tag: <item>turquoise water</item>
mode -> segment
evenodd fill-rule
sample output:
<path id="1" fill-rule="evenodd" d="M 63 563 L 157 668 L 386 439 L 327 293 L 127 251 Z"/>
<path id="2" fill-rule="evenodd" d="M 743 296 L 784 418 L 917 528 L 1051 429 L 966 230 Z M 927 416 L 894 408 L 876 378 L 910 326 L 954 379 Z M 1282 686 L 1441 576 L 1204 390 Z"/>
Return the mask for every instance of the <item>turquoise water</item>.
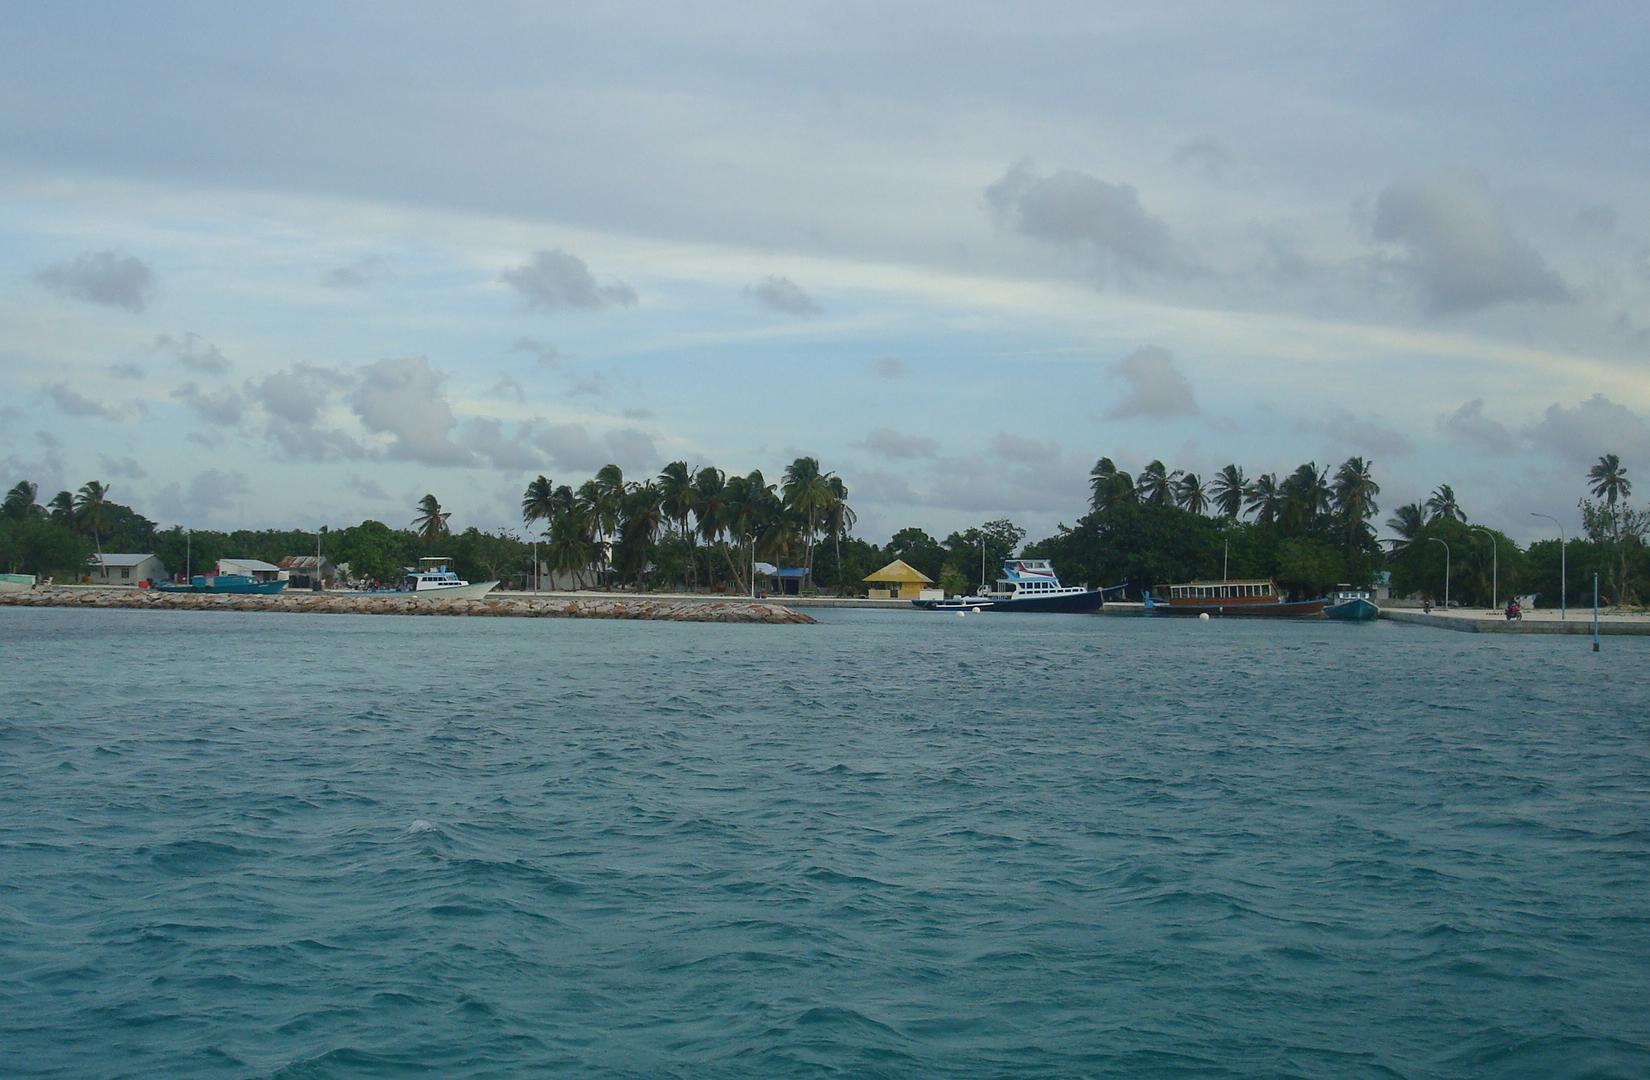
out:
<path id="1" fill-rule="evenodd" d="M 1650 1075 L 1650 757 L 1645 687 L 1650 641 L 1474 636 L 1386 625 L 1155 621 L 1093 617 L 827 613 L 818 627 L 0 609 L 0 1072 L 8 1076 L 504 1076 L 555 1071 L 592 1076 L 1622 1076 Z"/>

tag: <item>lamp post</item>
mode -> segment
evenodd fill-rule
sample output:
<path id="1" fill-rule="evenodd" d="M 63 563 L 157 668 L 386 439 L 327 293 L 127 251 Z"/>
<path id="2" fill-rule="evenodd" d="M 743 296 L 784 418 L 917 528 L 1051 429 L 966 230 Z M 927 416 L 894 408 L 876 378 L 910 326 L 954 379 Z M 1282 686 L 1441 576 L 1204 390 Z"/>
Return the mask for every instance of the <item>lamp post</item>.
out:
<path id="1" fill-rule="evenodd" d="M 192 530 L 186 526 L 184 530 L 186 538 L 186 565 L 185 584 L 192 582 L 191 569 L 192 547 Z"/>
<path id="2" fill-rule="evenodd" d="M 1435 537 L 1428 537 L 1428 541 L 1440 543 L 1445 549 L 1446 553 L 1446 571 L 1444 605 L 1447 614 L 1449 608 L 1450 592 L 1450 551 L 1449 546 L 1446 541 Z"/>
<path id="3" fill-rule="evenodd" d="M 1487 529 L 1480 527 L 1469 527 L 1469 532 L 1482 532 L 1490 539 L 1492 547 L 1492 608 L 1498 608 L 1498 547 L 1495 536 Z"/>
<path id="4" fill-rule="evenodd" d="M 1566 536 L 1562 525 L 1557 518 L 1551 515 L 1535 512 L 1530 512 L 1531 515 L 1552 521 L 1559 529 L 1561 540 L 1561 620 L 1566 619 L 1567 603 L 1567 596 Z"/>
<path id="5" fill-rule="evenodd" d="M 311 584 L 313 591 L 321 591 L 324 586 L 322 578 L 322 536 L 325 526 L 320 526 L 317 531 L 316 560 L 313 578 Z"/>

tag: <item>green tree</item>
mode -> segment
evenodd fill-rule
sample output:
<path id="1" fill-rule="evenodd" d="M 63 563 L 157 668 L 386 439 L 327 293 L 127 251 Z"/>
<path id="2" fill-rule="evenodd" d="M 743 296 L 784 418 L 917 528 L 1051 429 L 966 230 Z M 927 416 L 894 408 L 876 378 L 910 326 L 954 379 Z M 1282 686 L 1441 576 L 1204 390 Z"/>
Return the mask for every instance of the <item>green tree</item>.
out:
<path id="1" fill-rule="evenodd" d="M 418 514 L 411 526 L 426 545 L 432 544 L 450 534 L 449 520 L 451 513 L 442 510 L 441 506 L 433 494 L 426 494 L 420 501 L 417 507 Z"/>
<path id="2" fill-rule="evenodd" d="M 900 530 L 893 535 L 886 549 L 890 560 L 898 558 L 935 581 L 940 579 L 946 559 L 946 550 L 939 542 L 920 528 L 912 526 Z"/>
<path id="3" fill-rule="evenodd" d="M 1206 513 L 1209 503 L 1204 484 L 1196 473 L 1186 472 L 1174 483 L 1174 499 L 1177 506 L 1193 514 L 1202 515 Z"/>
<path id="4" fill-rule="evenodd" d="M 527 484 L 521 502 L 521 510 L 524 525 L 530 529 L 536 522 L 547 521 L 555 510 L 555 487 L 545 475 L 541 474 Z"/>
<path id="5" fill-rule="evenodd" d="M 1215 508 L 1221 515 L 1234 520 L 1242 513 L 1248 486 L 1241 468 L 1235 464 L 1228 464 L 1216 475 L 1210 486 L 1210 492 Z"/>
<path id="6" fill-rule="evenodd" d="M 1247 508 L 1257 523 L 1269 526 L 1274 524 L 1278 521 L 1283 501 L 1281 486 L 1275 473 L 1266 473 L 1256 478 L 1245 490 Z"/>
<path id="7" fill-rule="evenodd" d="M 1440 484 L 1425 503 L 1429 522 L 1445 518 L 1461 521 L 1466 521 L 1466 515 L 1458 505 L 1453 488 L 1448 484 Z"/>
<path id="8" fill-rule="evenodd" d="M 102 554 L 100 535 L 103 527 L 105 514 L 104 508 L 110 488 L 106 485 L 94 480 L 83 485 L 74 497 L 73 504 L 74 513 L 77 523 L 91 533 L 100 563 Z"/>
<path id="9" fill-rule="evenodd" d="M 14 519 L 45 515 L 45 510 L 37 505 L 38 487 L 32 482 L 25 480 L 19 482 L 8 492 L 0 509 L 0 515 Z"/>
<path id="10" fill-rule="evenodd" d="M 1141 501 L 1158 506 L 1172 505 L 1174 485 L 1181 475 L 1181 470 L 1169 471 L 1161 460 L 1152 460 L 1142 469 L 1136 481 L 1135 488 L 1138 497 Z"/>

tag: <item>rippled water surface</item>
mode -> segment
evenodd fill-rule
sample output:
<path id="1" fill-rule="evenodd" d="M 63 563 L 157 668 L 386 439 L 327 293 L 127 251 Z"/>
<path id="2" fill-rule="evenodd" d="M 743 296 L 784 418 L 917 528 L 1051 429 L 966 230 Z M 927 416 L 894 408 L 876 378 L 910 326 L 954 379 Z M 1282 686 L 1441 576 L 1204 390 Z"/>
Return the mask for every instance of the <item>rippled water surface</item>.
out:
<path id="1" fill-rule="evenodd" d="M 0 609 L 0 1073 L 10 1076 L 505 1076 L 554 1070 L 593 1076 L 1642 1076 L 1650 1074 L 1650 639 L 1500 638 L 1391 626 L 829 612 L 816 627 Z"/>

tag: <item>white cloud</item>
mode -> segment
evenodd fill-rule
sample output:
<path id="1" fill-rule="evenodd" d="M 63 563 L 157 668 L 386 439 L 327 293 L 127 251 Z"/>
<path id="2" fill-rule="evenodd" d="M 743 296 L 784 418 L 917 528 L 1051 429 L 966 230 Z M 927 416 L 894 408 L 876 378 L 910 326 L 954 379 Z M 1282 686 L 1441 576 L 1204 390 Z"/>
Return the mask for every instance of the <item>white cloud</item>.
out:
<path id="1" fill-rule="evenodd" d="M 1175 163 L 1197 168 L 1209 179 L 1219 181 L 1230 160 L 1230 155 L 1221 143 L 1212 136 L 1204 134 L 1194 137 L 1176 148 L 1173 157 Z"/>
<path id="2" fill-rule="evenodd" d="M 58 409 L 67 415 L 81 417 L 95 417 L 111 420 L 120 420 L 144 410 L 138 402 L 127 402 L 120 405 L 109 405 L 82 394 L 61 382 L 53 382 L 45 387 L 46 392 Z"/>
<path id="3" fill-rule="evenodd" d="M 452 433 L 457 421 L 442 391 L 446 376 L 432 368 L 424 356 L 383 359 L 360 369 L 358 384 L 346 399 L 367 431 L 391 437 L 386 452 L 393 458 L 438 466 L 461 466 L 474 464 L 474 454 L 452 442 Z"/>
<path id="4" fill-rule="evenodd" d="M 1174 364 L 1172 352 L 1157 346 L 1145 346 L 1135 350 L 1107 368 L 1108 375 L 1124 385 L 1123 397 L 1107 412 L 1112 418 L 1143 417 L 1170 417 L 1180 415 L 1195 415 L 1199 412 L 1190 383 Z"/>
<path id="5" fill-rule="evenodd" d="M 1145 210 L 1133 185 L 1112 183 L 1069 169 L 1040 178 L 1029 161 L 1020 161 L 986 191 L 986 200 L 998 219 L 1022 235 L 1058 246 L 1088 250 L 1100 259 L 1102 269 L 1126 278 L 1142 272 L 1163 272 L 1179 265 L 1167 224 Z"/>
<path id="6" fill-rule="evenodd" d="M 1650 422 L 1642 415 L 1597 393 L 1573 407 L 1566 407 L 1555 403 L 1547 408 L 1541 420 L 1527 429 L 1527 436 L 1537 449 L 1557 455 L 1574 468 L 1584 470 L 1604 454 L 1617 453 L 1629 467 L 1635 464 L 1643 468 L 1650 464 Z"/>
<path id="7" fill-rule="evenodd" d="M 193 332 L 187 332 L 180 339 L 166 334 L 156 336 L 154 348 L 171 353 L 186 370 L 201 374 L 223 374 L 230 370 L 231 364 L 218 347 L 206 341 Z"/>
<path id="8" fill-rule="evenodd" d="M 1529 301 L 1560 302 L 1572 299 L 1569 289 L 1535 249 L 1516 234 L 1490 193 L 1487 183 L 1478 174 L 1446 174 L 1391 184 L 1377 198 L 1373 223 L 1374 238 L 1402 247 L 1408 254 L 1392 263 L 1417 292 L 1426 310 L 1440 314 L 1462 313 L 1501 304 Z"/>
<path id="9" fill-rule="evenodd" d="M 221 388 L 217 390 L 203 390 L 196 382 L 191 381 L 172 391 L 171 397 L 184 405 L 199 418 L 216 426 L 231 427 L 238 425 L 245 414 L 247 405 L 245 399 L 233 388 Z"/>
<path id="10" fill-rule="evenodd" d="M 1437 419 L 1437 426 L 1440 431 L 1452 439 L 1475 445 L 1493 453 L 1505 452 L 1516 447 L 1518 440 L 1507 427 L 1486 415 L 1484 410 L 1485 404 L 1482 398 L 1476 398 L 1462 404 L 1450 413 L 1440 415 Z"/>

